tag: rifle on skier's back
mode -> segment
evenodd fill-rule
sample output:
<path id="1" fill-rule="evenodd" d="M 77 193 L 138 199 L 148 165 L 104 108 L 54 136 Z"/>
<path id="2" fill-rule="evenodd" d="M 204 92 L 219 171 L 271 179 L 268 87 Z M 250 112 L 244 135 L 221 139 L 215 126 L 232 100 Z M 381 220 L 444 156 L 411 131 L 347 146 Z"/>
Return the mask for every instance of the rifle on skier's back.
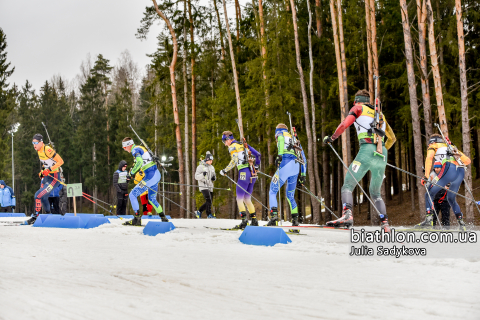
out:
<path id="1" fill-rule="evenodd" d="M 166 175 L 167 173 L 167 172 L 165 168 L 160 161 L 160 160 L 151 150 L 144 141 L 144 140 L 140 138 L 140 137 L 136 132 L 130 124 L 129 126 L 136 136 L 147 150 L 152 158 L 152 159 L 157 165 L 157 167 L 162 168 L 165 173 Z"/>
<path id="2" fill-rule="evenodd" d="M 287 111 L 288 112 L 286 112 L 289 117 L 290 127 L 291 129 L 292 143 L 290 147 L 294 149 L 295 154 L 297 158 L 296 161 L 301 164 L 304 165 L 303 157 L 302 155 L 303 149 L 298 138 L 298 136 L 295 127 L 292 126 L 291 115 L 291 113 Z"/>
<path id="3" fill-rule="evenodd" d="M 239 121 L 240 120 L 236 119 L 235 120 L 239 129 L 240 135 L 240 140 L 244 148 L 244 156 L 245 160 L 249 163 L 249 167 L 251 172 L 251 178 L 249 179 L 255 178 L 257 175 L 257 171 L 255 168 L 255 163 L 256 159 L 252 154 L 248 146 L 248 144 L 246 140 L 242 135 L 242 131 L 240 129 Z"/>

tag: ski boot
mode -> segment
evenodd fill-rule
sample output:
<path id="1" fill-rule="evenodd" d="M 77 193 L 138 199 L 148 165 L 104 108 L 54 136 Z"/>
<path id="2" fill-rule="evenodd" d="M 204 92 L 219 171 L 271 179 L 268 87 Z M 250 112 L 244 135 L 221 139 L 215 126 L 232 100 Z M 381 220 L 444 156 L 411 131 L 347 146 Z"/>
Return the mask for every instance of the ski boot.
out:
<path id="1" fill-rule="evenodd" d="M 35 213 L 31 215 L 31 218 L 26 221 L 25 220 L 25 224 L 30 225 L 34 224 L 38 216 L 38 213 Z"/>
<path id="2" fill-rule="evenodd" d="M 344 204 L 343 208 L 342 215 L 339 219 L 327 222 L 326 225 L 332 227 L 343 227 L 348 228 L 353 226 L 353 219 L 352 206 L 349 204 Z"/>
<path id="3" fill-rule="evenodd" d="M 256 217 L 256 213 L 255 212 L 250 214 L 251 222 L 251 226 L 259 226 L 258 221 Z"/>
<path id="4" fill-rule="evenodd" d="M 385 233 L 390 233 L 391 231 L 388 221 L 388 217 L 386 215 L 382 215 L 380 216 L 381 222 L 381 227 Z"/>
<path id="5" fill-rule="evenodd" d="M 463 215 L 461 213 L 457 215 L 456 214 L 458 225 L 459 223 L 459 230 L 462 231 L 467 231 L 466 226 L 466 225 L 463 219 Z"/>
<path id="6" fill-rule="evenodd" d="M 272 207 L 270 213 L 271 218 L 267 225 L 268 226 L 277 226 L 278 224 L 278 212 L 276 207 Z"/>
<path id="7" fill-rule="evenodd" d="M 201 211 L 197 211 L 199 210 L 195 211 L 195 217 L 198 219 L 202 218 L 201 217 Z"/>
<path id="8" fill-rule="evenodd" d="M 299 224 L 299 215 L 297 214 L 292 214 L 292 226 L 299 226 L 300 222 Z"/>
<path id="9" fill-rule="evenodd" d="M 206 217 L 209 219 L 216 219 L 216 217 L 212 214 L 210 214 Z"/>
<path id="10" fill-rule="evenodd" d="M 147 216 L 152 217 L 152 212 L 147 212 Z"/>
<path id="11" fill-rule="evenodd" d="M 162 222 L 169 222 L 169 221 L 165 214 L 163 213 L 165 212 L 161 212 L 160 214 L 159 212 L 159 215 L 161 219 Z"/>
<path id="12" fill-rule="evenodd" d="M 136 211 L 132 220 L 127 221 L 122 225 L 131 226 L 141 226 L 141 214 L 137 211 Z"/>
<path id="13" fill-rule="evenodd" d="M 248 220 L 246 218 L 246 212 L 240 212 L 241 218 L 242 218 L 242 222 L 238 225 L 231 229 L 237 229 L 241 230 L 245 229 L 246 226 L 248 226 Z"/>
<path id="14" fill-rule="evenodd" d="M 417 229 L 426 228 L 433 228 L 433 214 L 429 213 L 431 212 L 429 211 L 426 212 L 426 217 L 424 221 L 414 226 L 416 227 L 413 227 Z"/>

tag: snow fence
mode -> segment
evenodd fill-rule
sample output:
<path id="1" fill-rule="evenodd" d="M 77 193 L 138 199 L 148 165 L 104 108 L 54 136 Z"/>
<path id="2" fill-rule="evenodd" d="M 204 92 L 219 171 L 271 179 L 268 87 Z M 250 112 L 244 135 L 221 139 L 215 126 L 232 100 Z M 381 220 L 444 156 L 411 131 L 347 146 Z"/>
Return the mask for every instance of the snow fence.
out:
<path id="1" fill-rule="evenodd" d="M 0 217 L 26 217 L 25 213 L 0 213 Z"/>
<path id="2" fill-rule="evenodd" d="M 33 227 L 42 227 L 59 228 L 82 229 L 87 229 L 94 228 L 106 223 L 110 223 L 108 219 L 102 214 L 84 214 L 78 213 L 75 217 L 74 213 L 67 213 L 65 216 L 49 214 L 40 214 L 33 225 Z"/>

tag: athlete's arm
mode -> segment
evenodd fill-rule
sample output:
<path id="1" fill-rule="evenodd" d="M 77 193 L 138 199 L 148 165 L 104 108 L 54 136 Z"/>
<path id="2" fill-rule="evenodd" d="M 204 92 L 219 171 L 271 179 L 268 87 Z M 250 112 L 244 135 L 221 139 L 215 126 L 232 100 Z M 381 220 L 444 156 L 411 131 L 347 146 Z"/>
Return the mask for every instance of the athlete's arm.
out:
<path id="1" fill-rule="evenodd" d="M 307 171 L 307 162 L 303 149 L 301 152 L 301 155 L 305 164 L 303 165 L 301 165 L 301 175 L 306 175 Z"/>
<path id="2" fill-rule="evenodd" d="M 386 143 L 385 144 L 386 149 L 389 150 L 393 145 L 396 141 L 396 138 L 392 128 L 389 126 L 388 122 L 384 119 L 386 126 L 386 130 L 385 132 L 388 139 Z"/>
<path id="3" fill-rule="evenodd" d="M 226 172 L 227 172 L 234 168 L 236 163 L 237 163 L 238 157 L 237 153 L 236 152 L 232 154 L 232 158 L 230 162 L 224 170 Z"/>
<path id="4" fill-rule="evenodd" d="M 469 165 L 471 163 L 471 159 L 464 154 L 464 153 L 457 149 L 458 151 L 459 156 L 460 154 L 460 161 L 465 165 Z M 457 164 L 458 166 L 458 163 Z"/>
<path id="5" fill-rule="evenodd" d="M 252 146 L 248 145 L 248 147 L 250 151 L 255 158 L 256 159 L 255 164 L 257 166 L 259 166 L 261 162 L 261 153 L 254 149 Z"/>
<path id="6" fill-rule="evenodd" d="M 143 157 L 142 159 L 143 150 L 139 148 L 135 148 L 132 153 L 135 159 L 135 162 L 133 167 L 130 171 L 131 176 L 132 175 L 136 174 L 137 171 L 140 170 L 143 164 Z"/>
<path id="7" fill-rule="evenodd" d="M 284 153 L 284 148 L 285 142 L 284 138 L 282 134 L 280 134 L 277 139 L 277 143 L 278 155 L 283 155 Z"/>
<path id="8" fill-rule="evenodd" d="M 57 169 L 63 165 L 64 163 L 63 159 L 62 159 L 58 153 L 53 158 L 53 159 L 56 163 L 50 168 L 50 171 L 53 171 Z"/>
<path id="9" fill-rule="evenodd" d="M 358 118 L 362 113 L 362 105 L 360 104 L 355 104 L 355 106 L 354 107 L 350 109 L 350 111 L 348 115 L 344 120 L 344 121 L 340 123 L 335 132 L 330 139 L 334 140 L 338 138 L 345 130 L 355 122 L 356 118 Z"/>
<path id="10" fill-rule="evenodd" d="M 436 148 L 431 148 L 429 147 L 427 151 L 427 153 L 425 163 L 425 173 L 431 172 L 433 159 L 436 153 Z"/>

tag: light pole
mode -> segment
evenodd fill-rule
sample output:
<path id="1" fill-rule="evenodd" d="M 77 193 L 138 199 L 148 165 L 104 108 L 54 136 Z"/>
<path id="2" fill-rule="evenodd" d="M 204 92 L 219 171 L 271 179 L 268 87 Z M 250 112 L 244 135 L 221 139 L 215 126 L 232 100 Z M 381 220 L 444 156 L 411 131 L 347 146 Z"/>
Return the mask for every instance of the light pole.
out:
<path id="1" fill-rule="evenodd" d="M 173 164 L 169 163 L 169 162 L 173 161 L 174 157 L 170 156 L 167 158 L 164 154 L 161 159 L 161 164 L 164 168 L 167 167 L 169 167 Z M 166 169 L 165 168 L 162 176 L 162 207 L 165 213 L 165 198 L 164 187 L 165 183 L 164 182 L 164 178 L 166 173 Z"/>

